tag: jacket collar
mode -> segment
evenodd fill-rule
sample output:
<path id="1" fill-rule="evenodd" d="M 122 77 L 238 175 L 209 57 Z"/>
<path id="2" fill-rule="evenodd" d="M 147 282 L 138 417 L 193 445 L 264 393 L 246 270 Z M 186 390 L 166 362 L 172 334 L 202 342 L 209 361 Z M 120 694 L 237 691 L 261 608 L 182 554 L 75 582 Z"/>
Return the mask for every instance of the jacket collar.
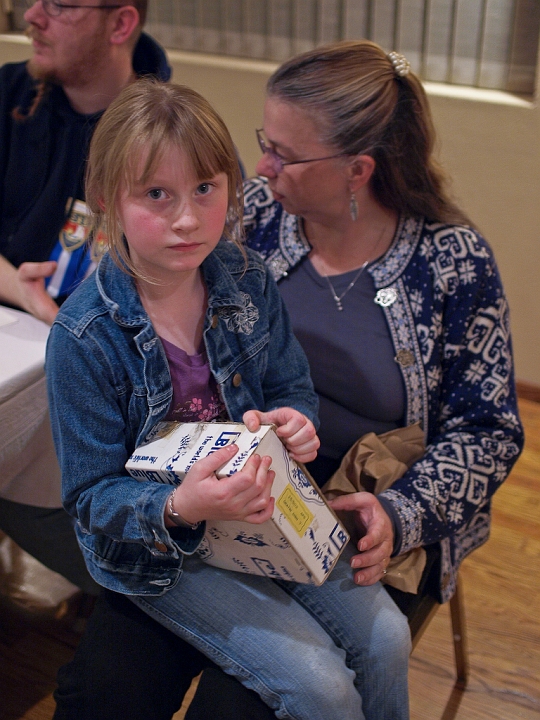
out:
<path id="1" fill-rule="evenodd" d="M 303 229 L 303 225 L 299 216 L 289 214 L 279 204 L 275 202 L 267 182 L 264 178 L 258 178 L 250 182 L 257 184 L 258 190 L 262 190 L 265 196 L 262 205 L 277 208 L 276 212 L 279 216 L 278 246 L 269 254 L 267 261 L 274 278 L 278 281 L 287 275 L 288 271 L 297 265 L 310 251 L 311 247 Z M 400 216 L 392 243 L 388 250 L 377 262 L 370 264 L 368 272 L 372 275 L 376 289 L 385 287 L 395 281 L 403 272 L 410 261 L 419 242 L 424 224 L 424 219 Z"/>
<path id="2" fill-rule="evenodd" d="M 102 258 L 95 273 L 97 289 L 104 303 L 115 322 L 125 326 L 142 326 L 151 322 L 140 300 L 133 277 L 118 267 L 107 252 Z M 212 308 L 234 307 L 243 308 L 244 302 L 242 294 L 238 289 L 234 276 L 244 274 L 246 268 L 244 260 L 239 251 L 229 242 L 221 240 L 217 247 L 204 261 L 202 265 L 203 276 L 208 290 L 208 302 L 209 312 L 212 313 Z"/>
<path id="3" fill-rule="evenodd" d="M 393 241 L 387 252 L 377 261 L 369 266 L 368 271 L 373 277 L 376 288 L 382 288 L 392 283 L 401 275 L 411 259 L 421 235 L 424 219 L 409 218 L 401 216 L 398 221 Z M 279 246 L 277 252 L 273 254 L 269 264 L 275 278 L 280 279 L 304 257 L 310 252 L 311 247 L 305 235 L 300 217 L 292 215 L 283 210 L 280 222 L 279 239 Z"/>

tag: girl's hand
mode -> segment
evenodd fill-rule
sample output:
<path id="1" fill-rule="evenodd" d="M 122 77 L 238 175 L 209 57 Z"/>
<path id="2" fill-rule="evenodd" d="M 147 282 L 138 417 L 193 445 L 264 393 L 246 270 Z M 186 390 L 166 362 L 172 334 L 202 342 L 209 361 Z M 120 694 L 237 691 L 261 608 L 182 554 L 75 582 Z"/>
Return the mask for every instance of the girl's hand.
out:
<path id="1" fill-rule="evenodd" d="M 394 539 L 394 531 L 392 522 L 375 495 L 367 492 L 359 492 L 340 496 L 328 502 L 334 511 L 350 511 L 354 513 L 355 524 L 363 536 L 356 544 L 360 554 L 352 556 L 351 567 L 359 572 L 354 572 L 354 582 L 359 585 L 372 585 L 384 576 L 393 551 Z"/>
<path id="2" fill-rule="evenodd" d="M 233 444 L 225 447 L 196 462 L 186 475 L 174 496 L 174 509 L 183 519 L 191 524 L 204 520 L 236 520 L 245 521 L 255 524 L 261 524 L 271 517 L 275 501 L 270 494 L 275 473 L 269 469 L 272 461 L 269 456 L 254 455 L 249 458 L 243 469 L 226 478 L 218 479 L 215 472 L 230 460 L 238 450 L 238 446 Z"/>
<path id="3" fill-rule="evenodd" d="M 276 434 L 281 438 L 294 461 L 305 463 L 315 459 L 320 443 L 314 425 L 305 415 L 290 407 L 282 407 L 275 410 L 264 412 L 253 410 L 247 411 L 243 416 L 243 422 L 251 432 L 256 432 L 262 424 L 273 424 L 277 426 Z"/>

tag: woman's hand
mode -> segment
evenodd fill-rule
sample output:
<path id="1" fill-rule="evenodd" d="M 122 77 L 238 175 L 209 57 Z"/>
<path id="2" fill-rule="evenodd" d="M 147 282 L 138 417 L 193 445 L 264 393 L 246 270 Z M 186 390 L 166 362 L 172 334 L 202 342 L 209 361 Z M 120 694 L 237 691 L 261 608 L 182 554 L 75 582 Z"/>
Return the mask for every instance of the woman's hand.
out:
<path id="1" fill-rule="evenodd" d="M 262 424 L 274 424 L 277 428 L 276 433 L 285 445 L 291 456 L 295 461 L 305 463 L 315 459 L 320 442 L 313 424 L 305 415 L 290 407 L 282 407 L 275 410 L 264 412 L 253 410 L 247 411 L 243 416 L 243 422 L 251 432 L 256 432 Z"/>
<path id="2" fill-rule="evenodd" d="M 272 461 L 269 456 L 252 455 L 247 461 L 243 469 L 228 477 L 218 479 L 216 475 L 217 470 L 233 458 L 239 447 L 233 444 L 214 452 L 194 464 L 176 490 L 173 501 L 174 510 L 188 523 L 193 524 L 203 520 L 237 520 L 260 524 L 269 519 L 273 513 L 274 501 L 270 494 L 275 473 L 269 469 Z M 172 526 L 165 513 L 167 527 Z"/>
<path id="3" fill-rule="evenodd" d="M 359 572 L 354 572 L 354 582 L 359 585 L 372 585 L 383 577 L 386 571 L 394 545 L 394 531 L 392 522 L 375 495 L 367 492 L 360 492 L 341 496 L 328 502 L 334 511 L 353 511 L 355 523 L 362 536 L 356 545 L 360 552 L 351 559 L 351 567 Z"/>

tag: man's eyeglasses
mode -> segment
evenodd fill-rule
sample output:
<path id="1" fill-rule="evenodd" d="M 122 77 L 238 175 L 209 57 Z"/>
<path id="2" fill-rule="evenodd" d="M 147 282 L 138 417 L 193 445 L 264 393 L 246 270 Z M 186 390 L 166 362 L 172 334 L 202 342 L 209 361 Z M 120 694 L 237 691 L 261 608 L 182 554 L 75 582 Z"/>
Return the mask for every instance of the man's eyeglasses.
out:
<path id="1" fill-rule="evenodd" d="M 54 0 L 41 0 L 43 9 L 46 14 L 52 17 L 57 17 L 66 9 L 102 9 L 106 10 L 111 9 L 116 9 L 124 6 L 118 4 L 106 5 L 87 5 L 69 4 L 61 2 L 57 2 Z M 31 7 L 36 4 L 37 0 L 27 0 L 27 6 Z"/>
<path id="2" fill-rule="evenodd" d="M 267 154 L 273 163 L 274 169 L 277 174 L 281 172 L 285 166 L 312 162 L 341 157 L 345 155 L 345 153 L 341 153 L 329 156 L 293 161 L 284 161 L 281 157 L 267 142 L 262 129 L 257 129 L 256 132 L 258 143 L 263 154 Z"/>

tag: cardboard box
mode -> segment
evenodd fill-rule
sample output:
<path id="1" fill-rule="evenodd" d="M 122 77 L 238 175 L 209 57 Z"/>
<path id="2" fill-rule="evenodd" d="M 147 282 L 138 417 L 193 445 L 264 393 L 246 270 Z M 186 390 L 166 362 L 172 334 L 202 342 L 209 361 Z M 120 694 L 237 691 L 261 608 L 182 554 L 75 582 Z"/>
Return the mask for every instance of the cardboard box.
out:
<path id="1" fill-rule="evenodd" d="M 157 425 L 145 443 L 136 450 L 126 464 L 126 468 L 132 476 L 142 481 L 151 480 L 175 485 L 181 482 L 187 472 L 197 460 L 233 442 L 239 446 L 239 452 L 217 474 L 221 479 L 241 469 L 254 452 L 272 457 L 272 468 L 276 474 L 272 490 L 276 502 L 272 518 L 261 525 L 232 521 L 210 521 L 198 552 L 203 560 L 212 565 L 241 572 L 319 585 L 324 582 L 349 539 L 347 532 L 329 507 L 312 480 L 289 456 L 285 447 L 275 433 L 274 426 L 264 425 L 255 433 L 251 433 L 244 425 L 235 423 L 185 423 L 165 422 Z"/>

